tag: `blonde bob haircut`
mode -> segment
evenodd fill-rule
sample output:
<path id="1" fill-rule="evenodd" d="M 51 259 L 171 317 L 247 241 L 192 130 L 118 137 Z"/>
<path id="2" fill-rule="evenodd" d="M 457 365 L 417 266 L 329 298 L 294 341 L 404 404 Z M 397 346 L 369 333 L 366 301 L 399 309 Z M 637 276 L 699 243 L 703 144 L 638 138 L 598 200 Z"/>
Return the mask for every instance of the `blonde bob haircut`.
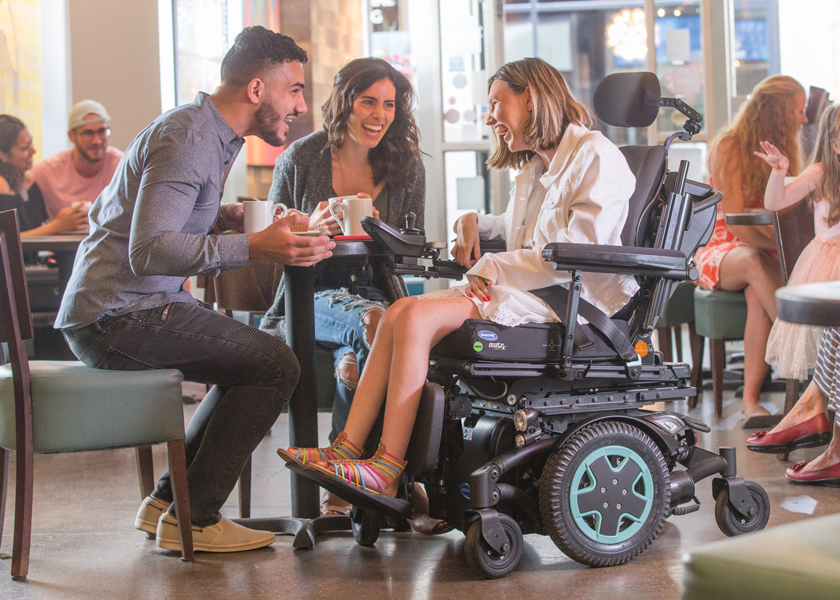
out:
<path id="1" fill-rule="evenodd" d="M 516 94 L 521 94 L 530 87 L 533 109 L 524 127 L 524 140 L 529 147 L 544 150 L 558 147 L 569 123 L 573 123 L 591 129 L 597 124 L 594 115 L 572 93 L 561 73 L 540 58 L 526 58 L 503 65 L 488 81 L 488 92 L 494 81 L 501 81 Z M 515 168 L 519 169 L 534 157 L 535 151 L 525 151 L 511 152 L 506 144 L 497 135 L 493 135 L 493 152 L 487 162 L 488 166 L 496 169 Z"/>
<path id="2" fill-rule="evenodd" d="M 710 144 L 709 155 L 719 151 L 726 155 L 725 163 L 731 168 L 739 167 L 742 174 L 742 193 L 746 203 L 757 197 L 763 197 L 771 168 L 765 161 L 755 156 L 754 151 L 760 147 L 759 142 L 767 140 L 774 144 L 790 162 L 788 173 L 792 176 L 800 174 L 802 161 L 799 139 L 800 124 L 796 112 L 797 97 L 805 94 L 804 88 L 791 76 L 777 75 L 766 78 L 756 85 L 748 99 L 742 106 L 730 127 L 718 135 Z"/>

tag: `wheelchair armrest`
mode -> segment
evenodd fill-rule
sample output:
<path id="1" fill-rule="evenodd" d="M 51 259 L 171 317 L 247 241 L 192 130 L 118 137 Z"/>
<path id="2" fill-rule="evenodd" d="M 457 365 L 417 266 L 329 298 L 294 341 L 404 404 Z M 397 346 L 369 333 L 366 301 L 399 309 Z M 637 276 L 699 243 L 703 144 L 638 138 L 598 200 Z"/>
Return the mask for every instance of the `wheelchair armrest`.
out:
<path id="1" fill-rule="evenodd" d="M 426 255 L 426 239 L 424 235 L 415 235 L 398 231 L 380 220 L 373 217 L 364 217 L 361 222 L 363 229 L 385 250 L 396 255 L 410 257 L 422 257 Z"/>
<path id="2" fill-rule="evenodd" d="M 491 240 L 480 240 L 480 250 L 482 254 L 489 253 L 493 253 L 504 252 L 507 250 L 506 243 L 504 239 L 495 239 Z"/>
<path id="3" fill-rule="evenodd" d="M 686 256 L 679 250 L 664 250 L 636 247 L 584 244 L 550 243 L 543 248 L 542 256 L 547 261 L 554 262 L 556 270 L 578 270 L 586 272 L 593 272 L 662 277 L 680 280 L 697 279 L 697 272 L 693 266 L 689 266 Z"/>
<path id="4" fill-rule="evenodd" d="M 774 219 L 773 213 L 768 211 L 755 211 L 743 213 L 727 213 L 725 216 L 725 221 L 727 225 L 750 225 L 754 226 L 767 225 L 774 225 Z"/>

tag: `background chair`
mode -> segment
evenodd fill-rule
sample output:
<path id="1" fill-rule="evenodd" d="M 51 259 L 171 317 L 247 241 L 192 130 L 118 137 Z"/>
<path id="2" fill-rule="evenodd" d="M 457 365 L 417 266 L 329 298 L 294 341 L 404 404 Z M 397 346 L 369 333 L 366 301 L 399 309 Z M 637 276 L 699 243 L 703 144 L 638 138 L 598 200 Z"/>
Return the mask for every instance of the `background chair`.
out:
<path id="1" fill-rule="evenodd" d="M 746 302 L 743 292 L 712 291 L 696 288 L 694 297 L 696 330 L 699 336 L 710 338 L 715 416 L 722 417 L 723 372 L 725 365 L 725 341 L 743 339 L 746 322 Z M 814 238 L 813 216 L 804 201 L 780 212 L 764 211 L 740 214 L 730 214 L 726 216 L 727 224 L 760 225 L 773 225 L 783 284 L 786 285 L 797 259 L 805 247 Z M 798 396 L 798 382 L 790 379 L 786 384 L 786 397 L 782 414 L 769 417 L 754 417 L 743 422 L 745 428 L 775 425 L 781 417 L 789 411 Z"/>
<path id="2" fill-rule="evenodd" d="M 697 334 L 695 324 L 694 291 L 696 287 L 694 282 L 686 281 L 677 285 L 674 292 L 669 301 L 665 315 L 659 319 L 656 329 L 660 348 L 665 362 L 673 362 L 674 352 L 678 362 L 683 362 L 682 331 L 682 324 L 688 324 L 690 348 L 692 363 L 691 385 L 697 389 L 701 382 L 704 348 L 704 339 Z M 695 408 L 699 396 L 695 395 L 688 400 L 689 408 Z"/>
<path id="3" fill-rule="evenodd" d="M 788 285 L 789 279 L 796 262 L 802 252 L 815 235 L 813 215 L 804 200 L 782 211 L 773 213 L 776 236 L 777 251 L 784 285 Z M 783 415 L 788 413 L 798 398 L 799 386 L 799 380 L 787 380 L 785 400 Z"/>
<path id="4" fill-rule="evenodd" d="M 710 339 L 711 361 L 715 417 L 722 417 L 723 374 L 725 363 L 725 340 L 743 340 L 747 314 L 747 305 L 743 292 L 719 291 L 706 290 L 698 287 L 694 291 L 695 326 L 698 336 Z"/>
<path id="5" fill-rule="evenodd" d="M 234 318 L 234 311 L 247 313 L 249 325 L 258 326 L 257 320 L 271 307 L 283 273 L 283 266 L 267 261 L 252 261 L 248 267 L 230 271 L 214 278 L 206 288 L 213 296 L 204 295 L 207 302 L 216 303 L 217 308 L 229 317 Z M 322 345 L 316 345 L 316 372 L 320 375 L 316 378 L 318 405 L 319 409 L 331 409 L 336 387 L 334 372 L 334 359 L 332 350 Z M 238 487 L 239 512 L 240 518 L 250 518 L 251 488 L 251 462 L 249 458 L 240 475 Z"/>
<path id="6" fill-rule="evenodd" d="M 33 454 L 138 447 L 142 498 L 152 491 L 151 444 L 166 442 L 183 559 L 193 561 L 193 548 L 187 485 L 181 388 L 182 375 L 178 370 L 116 371 L 91 369 L 79 362 L 27 361 L 24 342 L 32 338 L 33 328 L 26 286 L 16 211 L 0 212 L 0 340 L 8 344 L 11 364 L 0 366 L 0 467 L 0 537 L 2 531 L 8 473 L 8 450 L 16 451 L 16 491 L 14 540 L 11 574 L 14 579 L 25 580 L 28 573 L 31 535 L 33 488 Z"/>

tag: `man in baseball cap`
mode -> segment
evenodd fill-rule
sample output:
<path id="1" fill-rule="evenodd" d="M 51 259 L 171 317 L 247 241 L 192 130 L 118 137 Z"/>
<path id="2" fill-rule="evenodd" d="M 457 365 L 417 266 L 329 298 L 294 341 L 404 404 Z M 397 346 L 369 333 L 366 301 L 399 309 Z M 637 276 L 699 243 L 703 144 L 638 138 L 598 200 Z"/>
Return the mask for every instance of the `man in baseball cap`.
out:
<path id="1" fill-rule="evenodd" d="M 84 100 L 71 107 L 68 120 L 68 137 L 73 147 L 40 162 L 33 167 L 32 173 L 42 192 L 48 214 L 52 219 L 63 207 L 74 206 L 86 212 L 90 205 L 110 182 L 123 152 L 108 145 L 111 119 L 104 105 L 92 100 Z"/>

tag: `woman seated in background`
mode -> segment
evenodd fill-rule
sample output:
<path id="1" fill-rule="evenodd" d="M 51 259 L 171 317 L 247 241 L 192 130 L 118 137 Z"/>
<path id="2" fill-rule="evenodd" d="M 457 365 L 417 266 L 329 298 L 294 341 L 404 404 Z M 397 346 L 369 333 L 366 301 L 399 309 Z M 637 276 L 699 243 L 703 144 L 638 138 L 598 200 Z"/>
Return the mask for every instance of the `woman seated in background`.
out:
<path id="1" fill-rule="evenodd" d="M 419 133 L 412 114 L 415 93 L 408 79 L 382 59 L 363 58 L 349 61 L 336 75 L 331 96 L 322 106 L 323 129 L 291 144 L 278 158 L 268 200 L 310 214 L 309 229 L 333 235 L 342 233 L 339 224 L 328 211 L 328 198 L 362 194 L 373 199 L 374 215 L 395 228 L 404 228 L 407 213 L 415 213 L 415 227 L 422 230 L 424 225 L 425 173 L 419 148 Z M 315 312 L 315 337 L 317 342 L 334 349 L 336 389 L 333 405 L 331 443 L 344 428 L 360 375 L 363 371 L 377 326 L 391 297 L 387 273 L 355 269 L 349 272 L 323 274 L 316 283 Z M 261 322 L 261 329 L 280 337 L 285 337 L 284 308 L 284 285 L 281 281 L 274 303 Z M 348 514 L 349 504 L 326 491 L 322 503 L 323 514 Z M 425 533 L 438 533 L 444 526 L 421 519 L 411 525 Z"/>
<path id="2" fill-rule="evenodd" d="M 730 226 L 725 223 L 726 213 L 742 213 L 749 209 L 763 209 L 765 188 L 772 168 L 754 153 L 761 141 L 770 141 L 790 160 L 789 174 L 798 175 L 801 167 L 799 129 L 805 122 L 806 92 L 799 83 L 787 76 L 772 76 L 759 83 L 740 110 L 732 125 L 713 140 L 709 152 L 709 169 L 712 185 L 723 193 L 714 231 L 708 245 L 697 250 L 694 259 L 700 272 L 699 287 L 712 290 L 744 291 L 747 305 L 747 318 L 744 339 L 744 387 L 741 413 L 743 418 L 770 415 L 759 403 L 761 387 L 769 366 L 764 361 L 768 336 L 776 316 L 775 292 L 782 284 L 781 272 L 775 256 L 775 239 L 772 226 Z"/>
<path id="3" fill-rule="evenodd" d="M 33 164 L 33 156 L 36 152 L 31 135 L 22 121 L 14 116 L 3 114 L 0 118 L 0 211 L 17 209 L 18 223 L 22 237 L 50 235 L 65 231 L 72 231 L 87 225 L 87 211 L 80 208 L 66 207 L 60 211 L 53 220 L 49 221 L 44 202 L 40 190 L 29 172 Z"/>
<path id="4" fill-rule="evenodd" d="M 530 58 L 506 64 L 490 80 L 488 125 L 494 129 L 496 150 L 488 163 L 493 168 L 520 168 L 508 207 L 503 216 L 464 215 L 456 224 L 457 241 L 453 254 L 462 265 L 470 266 L 467 285 L 396 301 L 382 318 L 344 430 L 329 448 L 317 450 L 326 460 L 306 465 L 373 494 L 395 496 L 428 367 L 430 348 L 469 319 L 488 319 L 509 326 L 532 322 L 557 322 L 561 319 L 543 302 L 526 290 L 570 282 L 570 276 L 542 259 L 542 247 L 553 242 L 621 245 L 620 235 L 628 214 L 629 201 L 636 181 L 620 151 L 599 132 L 590 130 L 595 118 L 572 94 L 560 72 L 539 58 Z M 639 288 L 633 276 L 587 273 L 583 277 L 581 295 L 611 316 L 626 304 Z M 366 460 L 341 460 L 357 458 L 384 401 L 385 415 L 380 445 L 373 457 Z M 479 256 L 479 238 L 503 237 L 507 252 Z M 289 462 L 302 455 L 299 448 L 278 451 Z"/>

